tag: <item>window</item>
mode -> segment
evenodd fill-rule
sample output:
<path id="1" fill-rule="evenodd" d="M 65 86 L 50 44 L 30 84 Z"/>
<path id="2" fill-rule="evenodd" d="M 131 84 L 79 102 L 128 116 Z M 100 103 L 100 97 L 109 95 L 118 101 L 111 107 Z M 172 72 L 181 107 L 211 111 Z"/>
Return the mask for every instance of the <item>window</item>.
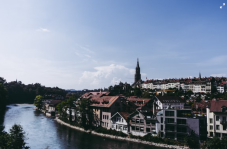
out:
<path id="1" fill-rule="evenodd" d="M 152 126 L 155 126 L 155 123 L 152 123 Z"/>
<path id="2" fill-rule="evenodd" d="M 150 128 L 146 128 L 146 132 L 150 132 Z"/>
<path id="3" fill-rule="evenodd" d="M 216 138 L 217 137 L 220 137 L 220 133 L 215 133 Z"/>
<path id="4" fill-rule="evenodd" d="M 213 132 L 210 132 L 210 137 L 213 137 Z"/>
<path id="5" fill-rule="evenodd" d="M 140 127 L 140 131 L 142 131 L 143 133 L 144 129 L 143 127 L 142 127 Z"/>
<path id="6" fill-rule="evenodd" d="M 125 126 L 124 125 L 123 130 L 127 130 L 127 126 Z"/>
<path id="7" fill-rule="evenodd" d="M 122 117 L 122 121 L 123 123 L 123 119 Z"/>
<path id="8" fill-rule="evenodd" d="M 163 125 L 161 125 L 161 130 L 163 130 Z"/>
<path id="9" fill-rule="evenodd" d="M 218 125 L 216 125 L 216 130 L 220 130 L 220 126 Z"/>
<path id="10" fill-rule="evenodd" d="M 136 119 L 136 123 L 139 123 L 139 119 Z"/>
<path id="11" fill-rule="evenodd" d="M 108 128 L 108 123 L 106 123 L 107 125 Z"/>
<path id="12" fill-rule="evenodd" d="M 140 119 L 140 123 L 144 123 L 144 120 L 142 119 Z"/>
<path id="13" fill-rule="evenodd" d="M 213 119 L 211 117 L 210 119 L 210 123 L 213 123 Z"/>
<path id="14" fill-rule="evenodd" d="M 150 121 L 146 120 L 146 124 L 149 125 L 150 123 Z"/>
<path id="15" fill-rule="evenodd" d="M 104 120 L 104 116 L 103 114 L 103 118 Z"/>
<path id="16" fill-rule="evenodd" d="M 107 120 L 109 118 L 107 114 Z"/>
<path id="17" fill-rule="evenodd" d="M 216 121 L 219 121 L 219 116 L 216 116 Z"/>
<path id="18" fill-rule="evenodd" d="M 210 130 L 213 130 L 213 125 L 210 125 Z"/>
<path id="19" fill-rule="evenodd" d="M 136 125 L 136 130 L 138 130 L 139 132 L 139 127 L 137 126 Z"/>
<path id="20" fill-rule="evenodd" d="M 223 130 L 226 130 L 226 125 L 223 125 Z"/>
<path id="21" fill-rule="evenodd" d="M 174 111 L 165 111 L 165 116 L 174 116 Z"/>
<path id="22" fill-rule="evenodd" d="M 163 118 L 161 116 L 161 123 L 163 123 Z"/>
<path id="23" fill-rule="evenodd" d="M 112 125 L 113 130 L 114 129 L 114 125 Z"/>
<path id="24" fill-rule="evenodd" d="M 177 124 L 186 124 L 186 119 L 177 119 Z"/>
<path id="25" fill-rule="evenodd" d="M 135 123 L 135 119 L 132 119 L 131 122 L 134 123 Z"/>
<path id="26" fill-rule="evenodd" d="M 132 126 L 132 130 L 135 130 L 135 126 Z"/>

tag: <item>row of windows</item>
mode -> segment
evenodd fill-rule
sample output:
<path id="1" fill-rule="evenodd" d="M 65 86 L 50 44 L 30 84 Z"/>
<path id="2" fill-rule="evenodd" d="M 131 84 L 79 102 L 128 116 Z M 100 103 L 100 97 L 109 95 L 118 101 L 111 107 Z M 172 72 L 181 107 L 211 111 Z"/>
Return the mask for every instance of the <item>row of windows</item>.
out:
<path id="1" fill-rule="evenodd" d="M 109 119 L 109 115 L 103 115 L 103 119 L 107 119 L 108 120 Z"/>
<path id="2" fill-rule="evenodd" d="M 144 127 L 135 126 L 137 127 L 133 126 L 132 125 L 132 130 L 137 131 L 145 132 L 144 131 Z M 150 128 L 146 128 L 146 132 L 150 132 L 151 130 Z M 154 130 L 156 129 L 154 128 L 151 129 Z"/>
<path id="3" fill-rule="evenodd" d="M 222 121 L 226 121 L 226 117 L 224 115 L 222 118 Z M 220 119 L 220 117 L 218 116 L 216 116 L 216 121 L 219 121 Z M 211 117 L 210 119 L 210 123 L 213 123 L 213 119 Z"/>
<path id="4" fill-rule="evenodd" d="M 220 130 L 220 125 L 216 125 L 216 130 Z M 210 125 L 210 130 L 213 130 L 213 125 Z M 226 130 L 226 125 L 223 125 L 223 130 Z"/>
<path id="5" fill-rule="evenodd" d="M 144 119 L 132 119 L 132 123 L 140 123 L 144 124 Z M 150 121 L 146 121 L 146 124 L 150 124 L 152 122 Z M 156 123 L 152 123 L 153 127 L 155 124 Z"/>
<path id="6" fill-rule="evenodd" d="M 221 137 L 221 133 L 215 133 L 215 137 Z M 226 133 L 222 133 L 222 137 L 227 137 L 227 134 Z M 210 132 L 210 137 L 213 137 L 214 135 L 214 133 L 212 132 Z"/>
<path id="7" fill-rule="evenodd" d="M 104 127 L 108 127 L 108 123 L 107 122 L 103 122 L 102 124 Z"/>

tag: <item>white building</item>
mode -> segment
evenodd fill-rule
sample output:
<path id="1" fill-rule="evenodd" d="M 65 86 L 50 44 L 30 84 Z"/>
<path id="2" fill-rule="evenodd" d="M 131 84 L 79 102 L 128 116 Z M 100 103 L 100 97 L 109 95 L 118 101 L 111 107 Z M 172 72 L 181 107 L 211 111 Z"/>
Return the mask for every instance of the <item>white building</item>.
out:
<path id="1" fill-rule="evenodd" d="M 175 109 L 183 109 L 184 107 L 185 101 L 179 97 L 175 96 L 155 96 L 156 100 L 157 109 L 167 109 L 169 107 Z"/>
<path id="2" fill-rule="evenodd" d="M 217 91 L 220 93 L 224 93 L 224 86 L 222 85 L 218 86 L 217 87 Z"/>
<path id="3" fill-rule="evenodd" d="M 127 112 L 118 112 L 114 114 L 111 118 L 111 129 L 118 131 L 121 131 L 126 134 L 128 133 L 128 129 L 127 116 L 130 114 Z"/>
<path id="4" fill-rule="evenodd" d="M 227 128 L 226 130 L 227 122 L 226 120 L 227 116 L 227 101 L 225 100 L 221 100 L 217 101 L 211 101 L 210 107 L 208 107 L 206 111 L 207 111 L 207 130 L 208 132 L 207 137 L 212 138 L 215 136 L 221 138 L 225 136 L 226 138 L 227 134 Z"/>

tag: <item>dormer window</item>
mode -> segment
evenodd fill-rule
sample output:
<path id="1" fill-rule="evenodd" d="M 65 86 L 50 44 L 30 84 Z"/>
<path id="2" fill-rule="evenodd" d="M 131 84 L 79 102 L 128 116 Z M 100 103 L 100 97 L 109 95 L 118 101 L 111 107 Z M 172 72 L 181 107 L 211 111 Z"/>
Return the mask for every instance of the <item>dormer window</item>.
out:
<path id="1" fill-rule="evenodd" d="M 226 112 L 226 107 L 224 106 L 223 105 L 222 110 L 223 113 Z"/>

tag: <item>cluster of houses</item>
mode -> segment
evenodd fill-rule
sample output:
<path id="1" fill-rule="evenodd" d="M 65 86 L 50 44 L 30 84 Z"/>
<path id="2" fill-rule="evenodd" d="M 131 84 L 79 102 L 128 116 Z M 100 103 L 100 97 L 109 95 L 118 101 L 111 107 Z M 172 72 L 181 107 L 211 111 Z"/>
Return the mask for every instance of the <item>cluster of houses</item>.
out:
<path id="1" fill-rule="evenodd" d="M 180 89 L 180 88 L 186 92 L 190 90 L 194 92 L 192 93 L 211 93 L 211 83 L 212 77 L 205 78 L 201 78 L 201 76 L 198 78 L 189 78 L 173 79 L 155 80 L 148 80 L 144 82 L 142 82 L 140 86 L 144 89 L 163 90 L 167 90 L 173 88 L 175 88 Z M 213 85 L 217 88 L 218 92 L 223 93 L 226 91 L 227 87 L 227 81 L 222 81 L 218 83 L 216 82 L 215 81 Z M 216 76 L 215 80 L 219 80 L 220 79 L 224 80 L 227 78 L 217 77 Z"/>
<path id="2" fill-rule="evenodd" d="M 192 107 L 189 107 L 184 99 L 174 96 L 154 96 L 149 99 L 145 99 L 134 96 L 126 97 L 121 95 L 117 96 L 110 96 L 109 92 L 101 92 L 89 92 L 82 95 L 75 104 L 75 105 L 84 98 L 89 99 L 90 103 L 90 110 L 92 110 L 93 116 L 93 120 L 92 125 L 99 127 L 100 126 L 122 132 L 126 134 L 131 134 L 141 136 L 149 134 L 155 136 L 182 141 L 186 135 L 194 134 L 199 140 L 203 140 L 208 137 L 211 138 L 215 136 L 221 138 L 227 135 L 227 128 L 226 130 L 227 123 L 226 119 L 227 115 L 227 100 L 213 100 L 209 102 L 205 101 L 198 103 L 195 102 Z M 55 116 L 56 106 L 62 100 L 49 100 L 51 99 L 43 101 L 46 113 L 50 116 Z M 72 112 L 72 119 L 76 120 L 75 116 L 77 112 L 74 108 Z"/>

